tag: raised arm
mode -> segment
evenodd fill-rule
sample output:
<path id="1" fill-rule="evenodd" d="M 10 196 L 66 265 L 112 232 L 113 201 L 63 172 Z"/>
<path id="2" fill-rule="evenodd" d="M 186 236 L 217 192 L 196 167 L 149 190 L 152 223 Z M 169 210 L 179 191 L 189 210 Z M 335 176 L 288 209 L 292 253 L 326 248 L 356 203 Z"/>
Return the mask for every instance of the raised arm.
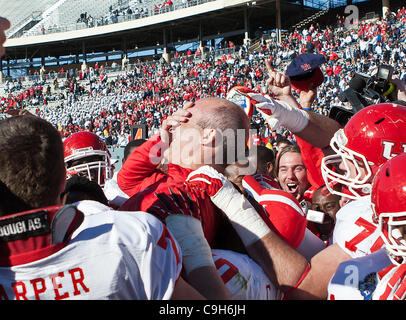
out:
<path id="1" fill-rule="evenodd" d="M 154 182 L 158 180 L 165 175 L 162 171 L 157 168 L 160 163 L 162 150 L 164 146 L 159 135 L 155 135 L 140 146 L 135 149 L 124 163 L 117 175 L 117 181 L 120 189 L 130 197 L 141 191 Z"/>
<path id="2" fill-rule="evenodd" d="M 124 163 L 118 174 L 117 179 L 119 187 L 130 197 L 146 188 L 163 177 L 165 177 L 165 173 L 158 169 L 158 167 L 161 163 L 165 152 L 167 150 L 172 139 L 172 130 L 181 123 L 187 121 L 190 116 L 190 113 L 184 109 L 180 109 L 163 121 L 160 132 L 160 133 L 153 136 L 147 141 L 135 149 Z"/>
<path id="3" fill-rule="evenodd" d="M 287 128 L 297 136 L 314 146 L 323 149 L 328 148 L 331 139 L 334 134 L 341 126 L 334 120 L 330 118 L 312 111 L 308 110 L 299 109 L 300 106 L 306 109 L 310 108 L 316 96 L 317 88 L 311 89 L 306 92 L 301 92 L 300 99 L 300 104 L 295 98 L 292 93 L 289 77 L 282 73 L 275 71 L 271 66 L 268 61 L 266 61 L 269 77 L 267 81 L 269 92 L 275 96 L 279 101 L 272 99 L 268 99 L 268 101 L 260 101 L 263 103 L 256 104 L 256 106 L 270 126 L 275 125 Z M 254 100 L 258 97 L 253 96 Z"/>

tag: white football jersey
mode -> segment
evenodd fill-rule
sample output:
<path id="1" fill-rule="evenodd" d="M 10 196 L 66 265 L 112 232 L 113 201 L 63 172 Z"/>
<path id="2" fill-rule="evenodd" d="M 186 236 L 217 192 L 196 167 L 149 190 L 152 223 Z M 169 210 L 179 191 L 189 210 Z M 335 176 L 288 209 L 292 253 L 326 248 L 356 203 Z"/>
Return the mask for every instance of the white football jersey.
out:
<path id="1" fill-rule="evenodd" d="M 381 247 L 381 249 L 371 254 L 361 257 L 352 259 L 342 262 L 328 284 L 328 300 L 371 300 L 378 284 L 379 279 L 378 272 L 391 265 L 391 261 L 387 255 L 385 249 Z"/>
<path id="2" fill-rule="evenodd" d="M 232 300 L 281 300 L 282 296 L 281 292 L 275 287 L 258 264 L 246 255 L 228 250 L 213 249 L 212 252 L 214 263 L 224 283 L 229 291 Z"/>
<path id="3" fill-rule="evenodd" d="M 377 287 L 372 296 L 372 300 L 406 300 L 406 264 L 402 264 L 398 265 L 393 264 L 378 274 L 380 275 Z"/>
<path id="4" fill-rule="evenodd" d="M 125 201 L 129 199 L 129 196 L 120 189 L 117 182 L 117 176 L 118 172 L 115 172 L 112 178 L 105 181 L 105 184 L 103 188 L 104 193 L 110 205 L 114 208 L 119 208 Z"/>
<path id="5" fill-rule="evenodd" d="M 74 204 L 84 215 L 83 222 L 72 234 L 70 240 L 52 245 L 49 241 L 36 250 L 21 249 L 22 253 L 8 257 L 9 265 L 1 259 L 0 266 L 0 299 L 26 299 L 49 300 L 72 299 L 170 299 L 176 282 L 179 277 L 182 266 L 180 251 L 178 245 L 164 225 L 152 215 L 142 212 L 117 212 L 95 201 L 82 201 Z M 51 235 L 56 224 L 54 217 L 50 223 Z M 36 241 L 35 237 L 30 237 L 27 241 Z M 37 238 L 47 240 L 46 236 Z M 26 263 L 15 263 L 24 261 L 24 256 Z"/>
<path id="6" fill-rule="evenodd" d="M 371 206 L 371 201 L 370 196 L 366 196 L 357 200 L 349 202 L 338 211 L 336 217 L 336 222 L 333 234 L 333 242 L 338 244 L 342 250 L 343 250 L 353 258 L 361 257 L 379 250 L 383 245 L 383 241 L 380 237 L 380 232 L 376 225 L 372 219 L 373 214 Z"/>

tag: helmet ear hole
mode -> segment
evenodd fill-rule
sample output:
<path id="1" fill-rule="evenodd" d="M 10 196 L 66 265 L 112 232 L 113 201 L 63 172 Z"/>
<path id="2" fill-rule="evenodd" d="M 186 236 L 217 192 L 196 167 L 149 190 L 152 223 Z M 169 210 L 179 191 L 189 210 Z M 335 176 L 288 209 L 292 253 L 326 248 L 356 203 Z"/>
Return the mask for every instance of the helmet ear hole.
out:
<path id="1" fill-rule="evenodd" d="M 379 120 L 375 122 L 375 124 L 379 124 L 385 120 L 385 118 L 383 118 L 379 119 Z"/>

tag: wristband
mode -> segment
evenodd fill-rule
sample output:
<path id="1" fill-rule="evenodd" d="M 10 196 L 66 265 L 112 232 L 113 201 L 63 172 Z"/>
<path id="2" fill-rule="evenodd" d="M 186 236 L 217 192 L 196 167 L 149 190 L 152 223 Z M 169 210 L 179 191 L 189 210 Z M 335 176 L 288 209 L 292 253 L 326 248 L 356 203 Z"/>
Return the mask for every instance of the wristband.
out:
<path id="1" fill-rule="evenodd" d="M 282 300 L 287 300 L 289 297 L 298 287 L 303 281 L 309 272 L 311 268 L 311 267 L 310 263 L 308 263 L 300 278 L 296 284 L 287 292 L 284 295 Z"/>

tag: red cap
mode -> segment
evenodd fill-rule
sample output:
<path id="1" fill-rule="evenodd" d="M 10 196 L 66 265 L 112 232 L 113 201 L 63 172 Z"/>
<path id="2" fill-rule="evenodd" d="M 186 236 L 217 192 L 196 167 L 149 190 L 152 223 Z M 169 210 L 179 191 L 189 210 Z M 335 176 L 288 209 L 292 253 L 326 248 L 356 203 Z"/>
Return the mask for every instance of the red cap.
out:
<path id="1" fill-rule="evenodd" d="M 319 67 L 317 67 L 314 71 L 311 77 L 308 78 L 304 80 L 292 80 L 291 78 L 291 84 L 293 89 L 303 91 L 307 91 L 313 88 L 315 88 L 319 86 L 323 83 L 324 79 L 323 73 Z"/>

